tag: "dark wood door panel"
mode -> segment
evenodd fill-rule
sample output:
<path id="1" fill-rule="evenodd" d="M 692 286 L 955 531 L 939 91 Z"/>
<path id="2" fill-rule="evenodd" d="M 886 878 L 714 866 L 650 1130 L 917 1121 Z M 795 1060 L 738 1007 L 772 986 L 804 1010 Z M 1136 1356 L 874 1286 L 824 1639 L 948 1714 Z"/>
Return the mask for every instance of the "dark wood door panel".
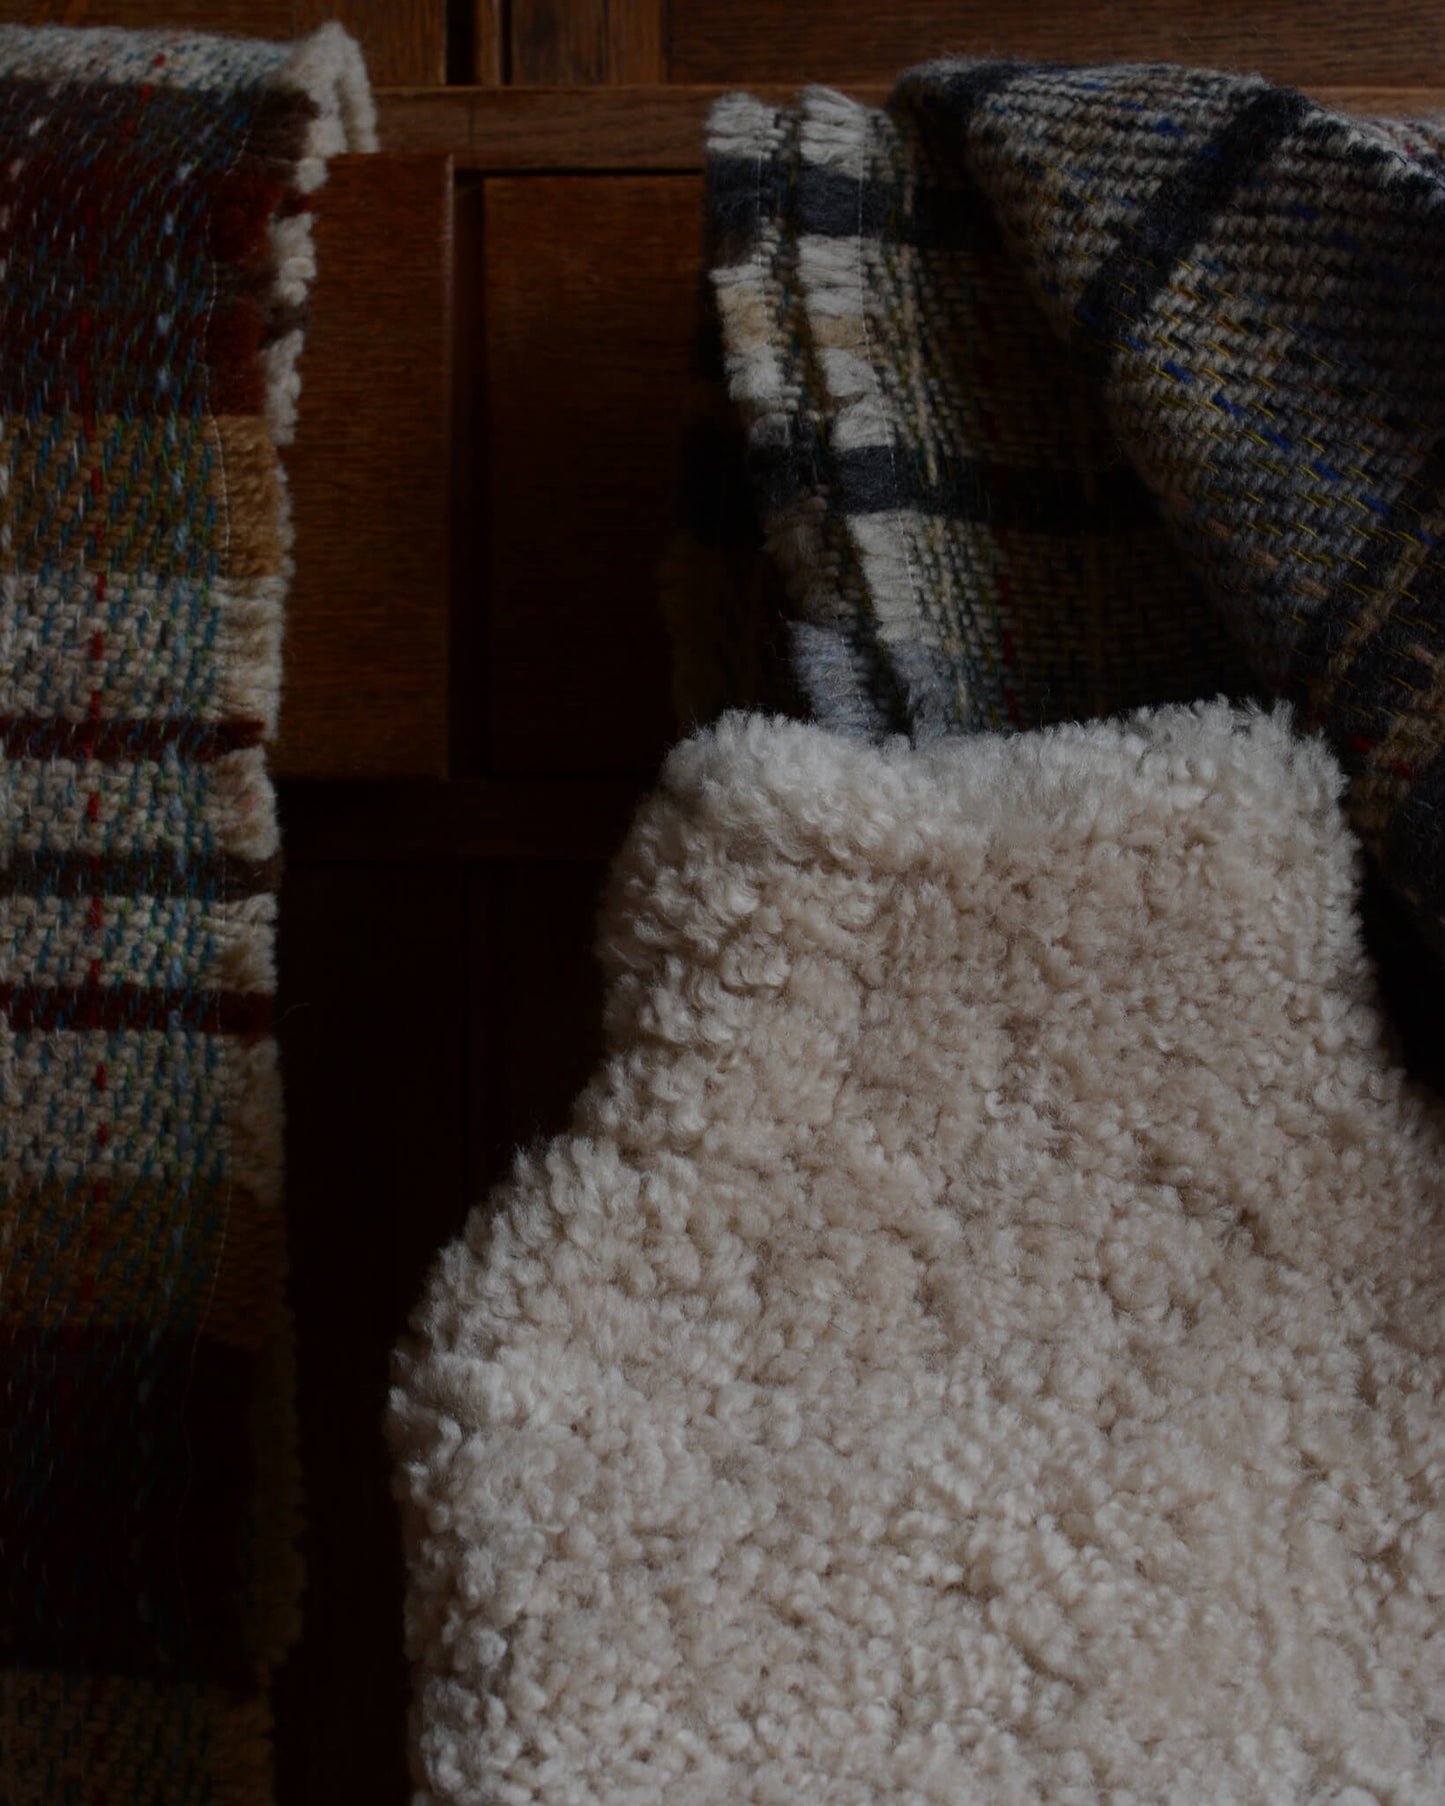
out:
<path id="1" fill-rule="evenodd" d="M 440 776 L 447 772 L 452 428 L 452 183 L 446 157 L 381 155 L 338 158 L 315 201 L 318 269 L 302 361 L 298 433 L 286 459 L 294 507 L 296 575 L 287 608 L 286 675 L 274 768 L 283 775 L 325 777 Z"/>
<path id="2" fill-rule="evenodd" d="M 696 177 L 539 176 L 492 179 L 485 189 L 486 464 L 489 542 L 485 660 L 486 765 L 498 773 L 626 772 L 651 768 L 672 733 L 668 650 L 658 602 L 657 567 L 669 530 L 685 384 L 695 324 L 700 244 L 700 184 Z"/>
<path id="3" fill-rule="evenodd" d="M 665 0 L 512 0 L 509 10 L 509 76 L 512 83 L 557 85 L 649 83 L 664 79 Z M 478 0 L 483 16 L 494 0 Z"/>

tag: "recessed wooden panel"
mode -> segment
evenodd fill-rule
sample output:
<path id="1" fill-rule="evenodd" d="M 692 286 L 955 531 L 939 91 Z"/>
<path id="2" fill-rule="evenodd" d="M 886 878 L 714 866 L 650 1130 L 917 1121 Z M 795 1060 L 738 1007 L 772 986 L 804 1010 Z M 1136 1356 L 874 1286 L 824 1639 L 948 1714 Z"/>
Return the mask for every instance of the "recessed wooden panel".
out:
<path id="1" fill-rule="evenodd" d="M 361 43 L 374 85 L 420 85 L 445 81 L 446 0 L 0 0 L 0 23 L 96 26 L 226 32 L 282 40 L 302 35 L 330 19 L 338 19 Z"/>
<path id="2" fill-rule="evenodd" d="M 450 484 L 452 503 L 451 553 L 452 557 L 450 659 L 450 767 L 453 777 L 468 777 L 482 770 L 485 756 L 482 685 L 478 677 L 484 642 L 483 612 L 479 604 L 487 577 L 482 452 L 486 411 L 486 339 L 481 301 L 485 278 L 484 189 L 480 182 L 468 181 L 454 186 L 452 274 L 455 326 L 453 338 L 453 424 Z"/>
<path id="3" fill-rule="evenodd" d="M 283 775 L 336 776 L 443 775 L 447 769 L 451 405 L 451 175 L 444 156 L 384 156 L 339 158 L 315 201 L 318 272 L 301 372 L 300 425 L 287 458 L 295 525 L 296 576 L 289 604 L 281 724 L 272 767 Z"/>
<path id="4" fill-rule="evenodd" d="M 401 1628 L 402 1557 L 382 1425 L 391 1352 L 437 1250 L 458 1231 L 470 1201 L 464 1184 L 468 1043 L 464 871 L 385 866 L 309 871 L 292 865 L 281 895 L 279 1033 L 287 1116 L 287 1204 L 297 1339 L 306 1575 L 301 1637 L 276 1684 L 277 1806 L 346 1801 L 347 1806 L 394 1806 L 406 1799 L 406 1677 Z"/>
<path id="5" fill-rule="evenodd" d="M 651 767 L 671 735 L 669 659 L 658 599 L 657 562 L 669 533 L 680 421 L 695 316 L 701 186 L 695 178 L 539 178 L 489 181 L 486 192 L 486 286 L 490 567 L 487 636 L 487 749 L 492 772 L 636 771 Z"/>
<path id="6" fill-rule="evenodd" d="M 1005 7 L 996 0 L 901 0 L 891 5 L 839 5 L 832 0 L 673 0 L 669 12 L 669 76 L 677 82 L 850 82 L 887 80 L 917 62 L 940 56 L 1012 56 L 1049 61 L 1163 61 L 1259 71 L 1276 80 L 1299 85 L 1330 83 L 1432 85 L 1445 80 L 1445 37 L 1434 0 L 1394 0 L 1367 6 L 1335 0 L 1309 6 L 1255 4 L 1253 0 L 1188 0 L 1045 0 Z"/>
<path id="7" fill-rule="evenodd" d="M 471 0 L 471 42 L 465 47 L 471 64 L 470 76 L 459 72 L 456 79 L 463 82 L 469 80 L 482 85 L 494 85 L 503 82 L 506 32 L 502 0 Z M 454 56 L 456 46 L 454 41 L 448 45 Z M 467 0 L 460 0 L 464 8 Z"/>
<path id="8" fill-rule="evenodd" d="M 559 85 L 656 82 L 664 79 L 663 0 L 513 0 L 510 10 L 510 79 L 513 83 Z"/>

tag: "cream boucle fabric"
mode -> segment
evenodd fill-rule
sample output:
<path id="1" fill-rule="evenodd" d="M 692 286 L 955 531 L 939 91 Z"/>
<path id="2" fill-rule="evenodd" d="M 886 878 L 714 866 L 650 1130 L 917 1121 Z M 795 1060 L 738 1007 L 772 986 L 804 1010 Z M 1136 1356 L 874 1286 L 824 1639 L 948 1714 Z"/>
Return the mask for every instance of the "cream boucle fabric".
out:
<path id="1" fill-rule="evenodd" d="M 871 748 L 807 727 L 737 717 L 677 750 L 619 861 L 603 929 L 610 1051 L 565 1136 L 530 1156 L 441 1259 L 398 1367 L 390 1421 L 408 1537 L 419 1798 L 447 1802 L 860 1806 L 905 1802 L 1437 1804 L 1445 1798 L 1445 1438 L 1439 1117 L 1390 1065 L 1352 915 L 1357 855 L 1340 817 L 1338 769 L 1280 717 L 1236 715 L 1219 705 L 1013 738 Z"/>

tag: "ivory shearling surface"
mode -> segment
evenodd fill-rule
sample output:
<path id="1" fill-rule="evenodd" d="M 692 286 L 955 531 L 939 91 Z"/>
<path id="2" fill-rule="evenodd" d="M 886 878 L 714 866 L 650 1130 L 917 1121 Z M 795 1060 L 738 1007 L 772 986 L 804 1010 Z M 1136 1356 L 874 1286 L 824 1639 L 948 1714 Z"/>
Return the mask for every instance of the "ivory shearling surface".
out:
<path id="1" fill-rule="evenodd" d="M 674 752 L 616 867 L 599 943 L 608 975 L 608 1053 L 564 1136 L 528 1156 L 440 1259 L 397 1365 L 389 1422 L 408 1543 L 418 1799 L 456 1806 L 807 1806 L 1231 1803 L 1422 1806 L 1445 1799 L 1445 1458 L 1440 1115 L 1391 1066 L 1353 913 L 1358 854 L 1340 816 L 1338 768 L 1282 716 L 1233 713 L 1221 703 L 1020 737 L 872 747 L 801 725 L 735 716 Z"/>

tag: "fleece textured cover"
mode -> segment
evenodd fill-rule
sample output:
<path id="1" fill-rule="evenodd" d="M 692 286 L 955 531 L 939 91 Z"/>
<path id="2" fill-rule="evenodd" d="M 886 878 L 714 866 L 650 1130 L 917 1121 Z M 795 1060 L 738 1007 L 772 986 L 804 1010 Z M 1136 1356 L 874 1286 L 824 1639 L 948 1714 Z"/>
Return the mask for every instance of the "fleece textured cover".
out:
<path id="1" fill-rule="evenodd" d="M 399 1361 L 390 1419 L 409 1546 L 416 1772 L 422 1801 L 872 1806 L 876 1802 L 1247 1802 L 1416 1806 L 1445 1799 L 1445 1457 L 1440 1114 L 1391 1065 L 1353 916 L 1357 861 L 1332 757 L 1277 715 L 1234 713 L 1220 703 L 1023 736 L 872 746 L 802 725 L 735 716 L 674 753 L 617 866 L 600 946 L 610 978 L 607 1056 L 564 1137 L 529 1155 L 441 1259 Z"/>

